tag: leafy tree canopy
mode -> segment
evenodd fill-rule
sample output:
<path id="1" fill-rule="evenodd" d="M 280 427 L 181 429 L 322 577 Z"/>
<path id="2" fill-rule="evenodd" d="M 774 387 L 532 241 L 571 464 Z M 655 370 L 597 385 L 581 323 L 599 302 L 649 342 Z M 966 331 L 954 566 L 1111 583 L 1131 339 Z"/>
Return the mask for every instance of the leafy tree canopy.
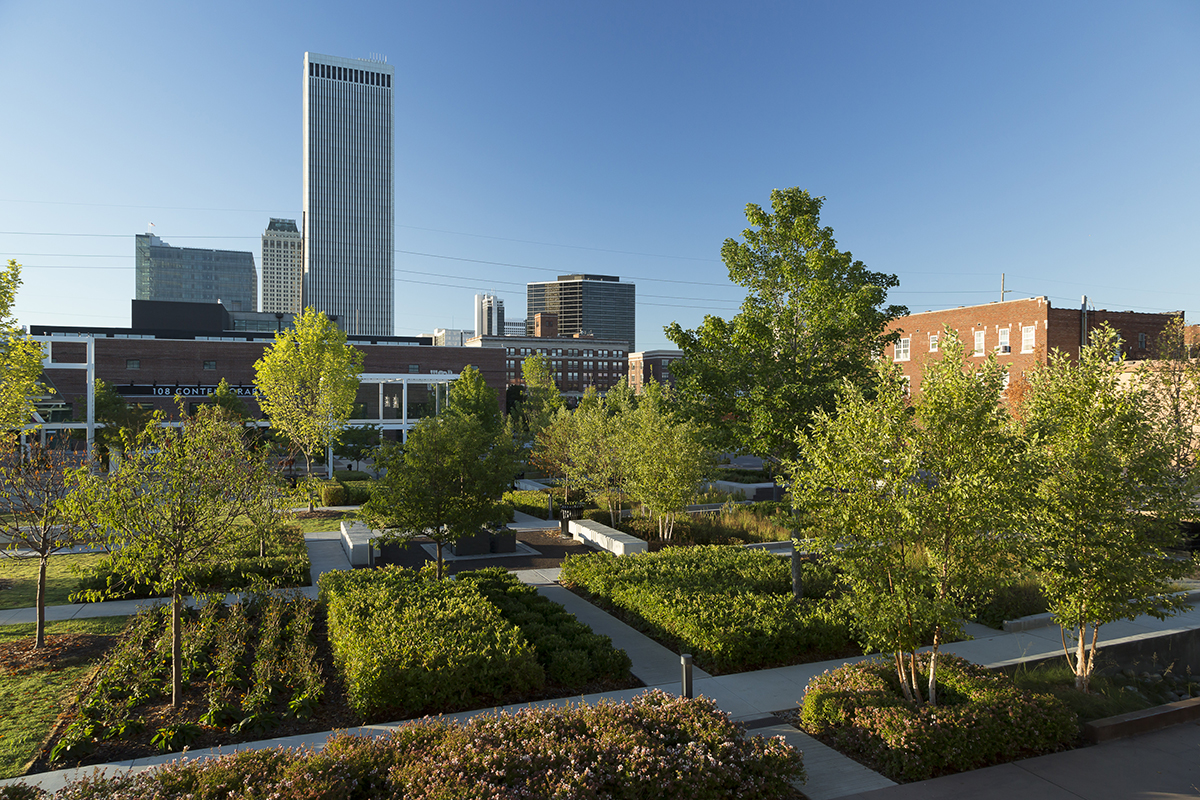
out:
<path id="1" fill-rule="evenodd" d="M 685 330 L 675 322 L 666 328 L 666 336 L 683 351 L 684 357 L 672 364 L 681 411 L 705 427 L 714 447 L 743 450 L 778 463 L 796 454 L 796 434 L 818 410 L 832 411 L 843 380 L 865 387 L 872 381 L 872 363 L 890 339 L 884 332 L 888 322 L 908 312 L 903 306 L 883 306 L 888 289 L 900 284 L 896 276 L 870 271 L 847 251 L 838 251 L 831 228 L 819 225 L 819 213 L 824 200 L 798 188 L 772 191 L 770 212 L 750 203 L 745 212 L 751 227 L 743 231 L 743 240 L 726 239 L 721 252 L 731 280 L 749 291 L 738 315 L 728 321 L 710 314 L 696 330 Z"/>
<path id="2" fill-rule="evenodd" d="M 17 292 L 21 284 L 20 265 L 10 258 L 6 267 L 0 270 L 0 430 L 15 430 L 30 421 L 34 397 L 44 391 L 39 381 L 42 371 L 43 352 L 41 346 L 21 330 L 12 314 Z"/>

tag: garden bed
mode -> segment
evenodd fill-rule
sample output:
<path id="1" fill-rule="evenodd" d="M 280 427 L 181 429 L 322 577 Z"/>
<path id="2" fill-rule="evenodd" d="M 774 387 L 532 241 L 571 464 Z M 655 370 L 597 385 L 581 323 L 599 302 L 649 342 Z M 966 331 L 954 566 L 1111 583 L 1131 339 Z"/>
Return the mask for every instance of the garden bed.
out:
<path id="1" fill-rule="evenodd" d="M 800 753 L 780 739 L 749 737 L 708 699 L 687 700 L 655 690 L 628 702 L 527 709 L 515 714 L 481 715 L 461 725 L 426 719 L 406 725 L 382 738 L 336 735 L 321 751 L 276 749 L 244 751 L 202 761 L 180 760 L 142 773 L 90 777 L 70 788 L 74 796 L 158 797 L 169 794 L 217 800 L 244 786 L 253 786 L 255 796 L 289 800 L 316 797 L 392 798 L 501 797 L 684 797 L 700 800 L 746 797 L 768 800 L 801 797 L 791 785 L 805 777 Z"/>
<path id="2" fill-rule="evenodd" d="M 837 619 L 826 595 L 833 585 L 827 569 L 811 564 L 805 564 L 805 597 L 799 604 L 792 599 L 790 562 L 761 551 L 736 547 L 700 546 L 687 548 L 671 547 L 658 552 L 617 558 L 605 553 L 570 557 L 563 561 L 559 582 L 676 652 L 692 653 L 696 665 L 714 675 L 860 655 L 862 650 L 851 640 L 848 627 Z"/>
<path id="3" fill-rule="evenodd" d="M 752 543 L 783 542 L 791 540 L 793 522 L 788 504 L 768 501 L 748 504 L 727 504 L 715 512 L 681 513 L 676 515 L 671 540 L 664 542 L 659 539 L 657 520 L 644 516 L 636 509 L 633 515 L 617 520 L 616 529 L 649 542 L 651 551 L 671 546 L 704 545 L 742 545 Z M 610 514 L 603 509 L 585 511 L 585 517 L 607 525 L 612 525 Z"/>
<path id="4" fill-rule="evenodd" d="M 881 658 L 844 666 L 813 678 L 806 690 L 797 727 L 842 753 L 897 782 L 917 781 L 1066 749 L 1078 742 L 1079 730 L 1076 714 L 1065 704 L 1051 695 L 1023 691 L 1005 676 L 943 652 L 938 659 L 939 705 L 915 704 L 903 698 L 893 662 Z"/>

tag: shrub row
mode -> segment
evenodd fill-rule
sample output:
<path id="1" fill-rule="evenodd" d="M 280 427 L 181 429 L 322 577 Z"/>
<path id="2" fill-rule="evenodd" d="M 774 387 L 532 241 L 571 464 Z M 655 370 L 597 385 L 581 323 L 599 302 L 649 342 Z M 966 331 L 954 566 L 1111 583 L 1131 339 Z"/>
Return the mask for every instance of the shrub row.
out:
<path id="1" fill-rule="evenodd" d="M 833 587 L 829 569 L 806 564 L 806 598 L 797 604 L 792 598 L 790 563 L 766 552 L 735 547 L 702 546 L 685 548 L 666 548 L 658 552 L 618 558 L 606 553 L 569 557 L 563 563 L 559 581 L 619 610 L 635 626 L 669 646 L 691 653 L 699 666 L 713 673 L 737 672 L 835 656 L 850 647 L 849 629 L 834 616 L 830 601 L 823 596 Z"/>
<path id="2" fill-rule="evenodd" d="M 801 719 L 805 731 L 832 741 L 833 746 L 896 781 L 915 781 L 1063 749 L 1070 745 L 1079 733 L 1075 714 L 1052 695 L 1026 693 L 1015 686 L 1009 678 L 943 652 L 938 659 L 940 705 L 915 704 L 903 699 L 893 663 L 875 660 L 845 666 L 818 676 L 809 683 L 804 697 Z M 927 657 L 921 668 L 928 669 Z"/>
<path id="3" fill-rule="evenodd" d="M 327 606 L 330 644 L 352 707 L 364 717 L 386 711 L 408 716 L 424 711 L 478 707 L 480 703 L 542 686 L 546 677 L 529 643 L 471 583 L 441 580 L 395 566 L 376 570 L 326 572 L 319 578 L 320 598 Z"/>
<path id="4" fill-rule="evenodd" d="M 311 584 L 310 562 L 302 531 L 299 527 L 289 526 L 280 535 L 279 540 L 268 540 L 265 557 L 258 557 L 258 540 L 248 541 L 245 549 L 227 560 L 196 565 L 194 575 L 200 590 L 204 592 L 252 588 L 261 584 L 282 587 L 306 586 Z M 106 556 L 80 577 L 77 591 L 71 595 L 71 600 L 78 602 L 87 592 L 103 592 L 108 599 L 140 599 L 158 597 L 161 593 L 154 590 L 154 578 L 135 580 L 114 570 L 111 556 Z"/>
<path id="5" fill-rule="evenodd" d="M 362 505 L 369 500 L 376 488 L 378 482 L 371 480 L 336 480 L 322 482 L 320 486 L 320 498 L 322 506 Z"/>
<path id="6" fill-rule="evenodd" d="M 708 699 L 685 700 L 655 690 L 626 703 L 529 709 L 513 714 L 481 715 L 460 726 L 427 719 L 405 725 L 380 739 L 343 735 L 333 737 L 321 751 L 276 749 L 243 751 L 201 761 L 179 760 L 145 772 L 86 776 L 62 789 L 57 797 L 74 800 L 97 798 L 224 800 L 228 798 L 268 797 L 289 800 L 319 798 L 367 800 L 396 797 L 418 800 L 437 798 L 581 797 L 600 798 L 688 797 L 692 800 L 716 800 L 730 797 L 767 799 L 795 797 L 790 783 L 804 779 L 801 754 L 782 740 L 748 736 Z M 38 797 L 40 790 L 11 786 L 9 796 Z"/>
<path id="7" fill-rule="evenodd" d="M 624 679 L 632 664 L 624 650 L 613 649 L 610 637 L 595 634 L 561 606 L 549 600 L 502 568 L 495 568 L 459 573 L 456 581 L 471 583 L 496 607 L 507 621 L 515 626 L 532 646 L 548 680 L 567 688 L 579 689 L 594 681 Z"/>
<path id="8" fill-rule="evenodd" d="M 212 726 L 229 727 L 233 732 L 261 734 L 273 729 L 285 714 L 306 718 L 320 699 L 324 688 L 312 632 L 316 602 L 300 596 L 253 596 L 228 608 L 222 602 L 209 602 L 198 611 L 189 609 L 182 630 L 184 688 L 203 683 L 208 710 L 200 721 Z M 64 731 L 51 759 L 76 759 L 92 752 L 97 742 L 136 736 L 147 728 L 146 705 L 170 696 L 170 620 L 165 607 L 144 609 L 131 618 L 118 644 L 106 657 L 79 696 L 77 717 Z M 188 743 L 180 731 L 163 729 L 155 739 L 163 750 L 175 749 Z"/>

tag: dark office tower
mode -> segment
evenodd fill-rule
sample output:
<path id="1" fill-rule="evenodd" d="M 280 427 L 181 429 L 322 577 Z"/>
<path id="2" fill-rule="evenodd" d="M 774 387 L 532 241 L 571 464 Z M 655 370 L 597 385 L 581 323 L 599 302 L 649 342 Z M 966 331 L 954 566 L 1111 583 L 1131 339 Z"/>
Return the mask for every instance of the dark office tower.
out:
<path id="1" fill-rule="evenodd" d="M 553 282 L 527 283 L 527 315 L 531 320 L 538 312 L 549 312 L 557 314 L 559 336 L 566 337 L 582 334 L 604 339 L 615 339 L 628 341 L 630 350 L 635 350 L 635 309 L 636 301 L 635 284 L 620 282 L 617 276 L 591 275 L 563 275 Z"/>
<path id="2" fill-rule="evenodd" d="M 393 254 L 394 242 L 394 206 L 393 67 L 386 63 L 306 53 L 304 61 L 303 121 L 303 304 L 337 317 L 339 326 L 349 334 L 392 335 L 394 314 Z"/>
<path id="3" fill-rule="evenodd" d="M 253 253 L 248 252 L 172 247 L 153 234 L 137 234 L 135 238 L 135 300 L 206 302 L 222 302 L 229 311 L 257 311 L 257 278 Z"/>

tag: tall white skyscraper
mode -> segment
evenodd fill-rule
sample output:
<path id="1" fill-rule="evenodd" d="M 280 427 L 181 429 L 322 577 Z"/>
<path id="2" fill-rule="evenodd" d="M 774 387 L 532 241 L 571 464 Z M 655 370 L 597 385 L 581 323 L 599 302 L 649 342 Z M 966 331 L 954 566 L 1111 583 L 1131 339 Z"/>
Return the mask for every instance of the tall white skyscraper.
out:
<path id="1" fill-rule="evenodd" d="M 337 317 L 339 326 L 349 334 L 392 335 L 394 327 L 393 249 L 394 245 L 394 204 L 393 67 L 382 62 L 306 53 L 304 61 L 303 122 L 303 304 Z"/>
<path id="2" fill-rule="evenodd" d="M 493 295 L 487 294 L 476 294 L 474 312 L 475 336 L 505 336 L 504 302 Z"/>
<path id="3" fill-rule="evenodd" d="M 262 267 L 261 311 L 299 314 L 302 310 L 302 279 L 303 273 L 302 238 L 294 220 L 271 218 L 268 227 L 262 237 L 261 263 Z"/>

